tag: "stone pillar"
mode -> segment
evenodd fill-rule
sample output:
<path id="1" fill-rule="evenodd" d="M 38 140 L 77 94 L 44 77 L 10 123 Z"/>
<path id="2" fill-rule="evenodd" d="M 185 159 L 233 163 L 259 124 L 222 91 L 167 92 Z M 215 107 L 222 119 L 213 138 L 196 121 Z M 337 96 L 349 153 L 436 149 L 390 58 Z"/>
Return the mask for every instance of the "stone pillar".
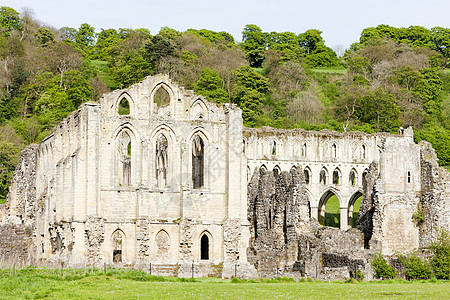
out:
<path id="1" fill-rule="evenodd" d="M 347 230 L 348 228 L 348 208 L 346 207 L 340 207 L 340 229 L 343 230 Z"/>
<path id="2" fill-rule="evenodd" d="M 318 221 L 319 220 L 318 211 L 318 207 L 316 206 L 311 206 L 311 217 L 316 220 Z"/>

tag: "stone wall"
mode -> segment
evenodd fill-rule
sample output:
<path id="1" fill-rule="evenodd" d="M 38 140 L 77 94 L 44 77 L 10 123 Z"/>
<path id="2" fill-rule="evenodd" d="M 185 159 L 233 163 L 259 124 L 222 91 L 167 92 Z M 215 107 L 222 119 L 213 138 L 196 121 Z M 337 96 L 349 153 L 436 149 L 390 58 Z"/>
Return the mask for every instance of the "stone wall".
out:
<path id="1" fill-rule="evenodd" d="M 295 171 L 291 173 L 283 172 L 279 174 L 262 169 L 255 171 L 249 184 L 249 199 L 248 214 L 251 225 L 251 239 L 248 251 L 248 260 L 256 267 L 259 277 L 289 276 L 296 278 L 305 277 L 318 278 L 322 280 L 331 280 L 348 278 L 356 276 L 356 271 L 360 270 L 368 279 L 371 275 L 368 260 L 373 252 L 363 249 L 364 241 L 363 234 L 357 229 L 342 231 L 336 228 L 320 227 L 316 221 L 310 217 L 309 201 L 305 191 L 305 182 L 302 172 Z"/>
<path id="2" fill-rule="evenodd" d="M 436 154 L 430 143 L 422 141 L 420 144 L 421 150 L 421 169 L 422 197 L 418 209 L 419 215 L 416 219 L 420 226 L 420 247 L 426 247 L 433 241 L 436 236 L 437 231 L 441 228 L 450 229 L 450 173 L 443 168 L 438 167 Z"/>

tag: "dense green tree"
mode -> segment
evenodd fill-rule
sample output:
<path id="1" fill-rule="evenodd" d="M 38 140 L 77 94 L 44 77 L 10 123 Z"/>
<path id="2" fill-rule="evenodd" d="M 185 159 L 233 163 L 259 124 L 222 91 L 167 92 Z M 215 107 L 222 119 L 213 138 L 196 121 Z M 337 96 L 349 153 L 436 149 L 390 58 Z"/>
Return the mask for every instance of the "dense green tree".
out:
<path id="1" fill-rule="evenodd" d="M 208 68 L 203 69 L 200 77 L 195 86 L 195 92 L 204 96 L 210 101 L 218 103 L 223 103 L 227 102 L 229 98 L 227 94 L 223 88 L 224 84 L 223 80 L 220 77 L 218 73 Z"/>
<path id="2" fill-rule="evenodd" d="M 259 27 L 253 24 L 248 24 L 250 25 L 246 25 L 243 31 L 242 48 L 246 54 L 248 60 L 251 67 L 261 67 L 264 60 L 264 52 L 266 48 L 267 44 L 267 34 L 263 32 Z"/>
<path id="3" fill-rule="evenodd" d="M 14 30 L 21 30 L 22 28 L 22 22 L 20 18 L 19 13 L 12 8 L 4 6 L 0 6 L 0 35 L 7 36 L 8 36 L 11 31 Z"/>
<path id="4" fill-rule="evenodd" d="M 262 114 L 261 105 L 263 102 L 269 89 L 269 81 L 263 76 L 256 72 L 250 66 L 242 66 L 242 67 L 234 71 L 237 78 L 235 89 L 233 96 L 233 101 L 238 104 L 241 109 L 245 125 L 251 127 L 256 126 L 258 117 Z"/>
<path id="5" fill-rule="evenodd" d="M 86 23 L 82 23 L 84 24 L 81 24 L 78 30 L 76 35 L 76 39 L 75 39 L 78 44 L 85 46 L 93 46 L 95 42 L 96 36 L 95 32 L 95 28 L 90 25 Z"/>

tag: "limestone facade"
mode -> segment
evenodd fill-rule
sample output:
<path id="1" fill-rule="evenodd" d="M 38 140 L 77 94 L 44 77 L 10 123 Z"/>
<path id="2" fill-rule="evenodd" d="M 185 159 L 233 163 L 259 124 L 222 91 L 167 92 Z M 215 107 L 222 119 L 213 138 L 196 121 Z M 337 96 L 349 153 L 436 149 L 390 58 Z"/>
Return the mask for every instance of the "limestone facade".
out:
<path id="1" fill-rule="evenodd" d="M 150 265 L 159 275 L 243 277 L 268 276 L 273 272 L 273 263 L 280 264 L 286 274 L 319 277 L 328 278 L 351 276 L 358 268 L 368 273 L 367 259 L 374 250 L 388 254 L 411 251 L 427 245 L 433 238 L 432 227 L 450 227 L 450 188 L 448 172 L 438 167 L 433 149 L 426 143 L 414 144 L 412 129 L 401 130 L 398 134 L 349 132 L 290 130 L 268 128 L 250 129 L 243 126 L 241 110 L 232 104 L 217 105 L 179 86 L 164 75 L 156 75 L 128 88 L 105 94 L 98 103 L 86 103 L 68 117 L 43 141 L 24 150 L 14 176 L 6 204 L 2 209 L 2 226 L 21 226 L 32 231 L 31 245 L 27 259 L 33 263 L 49 265 L 63 262 L 74 267 L 112 265 L 136 267 L 149 271 Z M 334 195 L 338 198 L 340 207 L 340 229 L 322 228 L 326 202 Z M 362 200 L 357 229 L 352 229 L 353 205 L 360 196 Z M 411 216 L 420 210 L 425 215 L 425 222 L 419 225 Z M 123 100 L 129 104 L 129 114 L 118 113 Z M 336 240 L 320 244 L 323 236 Z M 164 101 L 157 97 L 161 91 L 168 96 Z M 314 250 L 309 250 L 310 243 L 318 245 Z M 0 251 L 5 254 L 6 245 Z"/>

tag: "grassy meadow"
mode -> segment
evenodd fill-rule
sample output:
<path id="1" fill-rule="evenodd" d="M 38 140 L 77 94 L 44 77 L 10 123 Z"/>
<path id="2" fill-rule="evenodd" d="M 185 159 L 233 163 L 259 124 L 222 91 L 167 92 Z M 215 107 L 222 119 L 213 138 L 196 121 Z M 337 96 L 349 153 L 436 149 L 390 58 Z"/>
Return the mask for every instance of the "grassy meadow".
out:
<path id="1" fill-rule="evenodd" d="M 214 278 L 189 279 L 152 276 L 136 270 L 119 270 L 107 269 L 106 273 L 102 270 L 56 270 L 28 268 L 14 271 L 10 269 L 0 270 L 0 299 L 7 299 L 176 299 L 313 299 L 324 299 L 328 298 L 337 299 L 390 299 L 394 298 L 409 299 L 447 299 L 450 294 L 450 282 L 446 282 L 434 280 L 412 282 L 397 280 L 393 280 L 378 282 L 295 282 L 291 279 L 285 278 L 258 280 L 226 280 Z"/>

